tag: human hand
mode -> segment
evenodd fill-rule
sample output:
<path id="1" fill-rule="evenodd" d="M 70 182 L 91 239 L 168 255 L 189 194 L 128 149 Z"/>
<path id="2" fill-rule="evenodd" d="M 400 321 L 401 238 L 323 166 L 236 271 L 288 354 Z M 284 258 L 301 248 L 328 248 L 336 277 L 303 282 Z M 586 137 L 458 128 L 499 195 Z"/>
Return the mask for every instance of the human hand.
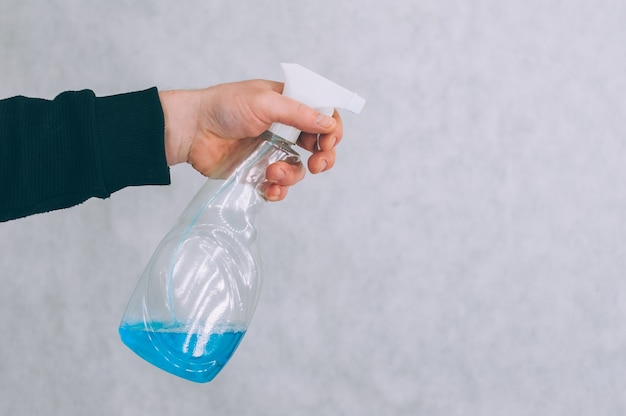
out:
<path id="1" fill-rule="evenodd" d="M 206 177 L 221 178 L 226 174 L 238 154 L 249 152 L 258 142 L 257 137 L 276 122 L 295 127 L 302 132 L 296 144 L 312 153 L 308 160 L 309 171 L 315 174 L 331 169 L 335 162 L 335 147 L 342 138 L 342 125 L 340 116 L 336 111 L 333 117 L 326 116 L 307 106 L 282 95 L 283 83 L 263 80 L 253 80 L 218 85 L 200 90 L 179 90 L 159 92 L 165 118 L 165 148 L 168 165 L 187 162 Z M 290 164 L 286 162 L 277 162 L 267 167 L 266 176 L 270 184 L 265 191 L 265 198 L 271 201 L 279 201 L 286 197 L 288 188 L 301 180 L 305 174 L 305 168 L 300 164 Z"/>

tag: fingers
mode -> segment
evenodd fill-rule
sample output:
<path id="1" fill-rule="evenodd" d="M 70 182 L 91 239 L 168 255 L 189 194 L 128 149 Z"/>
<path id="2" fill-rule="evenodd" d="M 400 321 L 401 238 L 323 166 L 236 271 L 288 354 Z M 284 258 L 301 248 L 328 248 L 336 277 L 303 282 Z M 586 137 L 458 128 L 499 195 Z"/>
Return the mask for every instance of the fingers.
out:
<path id="1" fill-rule="evenodd" d="M 271 202 L 277 202 L 282 200 L 286 198 L 288 191 L 288 186 L 281 186 L 276 184 L 272 184 L 266 188 L 265 193 L 265 199 Z"/>
<path id="2" fill-rule="evenodd" d="M 337 124 L 338 128 L 330 133 L 321 135 L 309 133 L 302 133 L 298 140 L 298 145 L 313 153 L 308 160 L 308 168 L 311 173 L 316 174 L 329 170 L 335 165 L 336 153 L 335 147 L 341 139 L 342 132 L 340 118 L 336 112 L 335 117 L 340 120 Z M 268 167 L 266 171 L 266 177 L 269 183 L 265 190 L 265 198 L 269 201 L 282 201 L 287 195 L 288 187 L 294 185 L 305 177 L 305 170 L 302 164 L 292 164 L 285 162 L 276 162 Z"/>
<path id="3" fill-rule="evenodd" d="M 305 170 L 302 164 L 294 164 L 283 162 L 276 162 L 269 166 L 266 171 L 266 178 L 269 183 L 265 190 L 265 198 L 270 201 L 279 201 L 285 198 L 287 194 L 288 187 L 294 185 L 305 177 Z"/>
<path id="4" fill-rule="evenodd" d="M 280 94 L 275 90 L 258 96 L 257 110 L 263 111 L 265 121 L 268 123 L 276 122 L 294 127 L 304 132 L 319 134 L 328 134 L 336 130 L 341 121 L 336 117 L 327 116 L 312 108 L 302 103 Z M 268 84 L 272 87 L 277 88 L 274 84 Z"/>
<path id="5" fill-rule="evenodd" d="M 257 80 L 258 82 L 263 83 L 270 89 L 277 93 L 282 94 L 284 88 L 284 84 L 285 83 L 276 81 L 270 80 Z"/>
<path id="6" fill-rule="evenodd" d="M 283 200 L 287 195 L 289 187 L 294 185 L 305 177 L 305 170 L 301 164 L 295 165 L 283 162 L 276 162 L 268 167 L 266 173 L 268 184 L 265 189 L 265 197 L 268 201 L 275 202 Z M 314 174 L 323 172 L 332 168 L 335 162 L 335 148 L 328 151 L 318 151 L 312 154 L 308 161 L 308 165 L 309 171 Z"/>
<path id="7" fill-rule="evenodd" d="M 314 174 L 316 174 L 327 171 L 333 167 L 335 163 L 335 150 L 333 149 L 332 151 L 324 152 L 317 152 L 310 156 L 307 163 L 309 171 Z"/>
<path id="8" fill-rule="evenodd" d="M 311 152 L 307 165 L 310 172 L 315 174 L 329 170 L 334 166 L 336 157 L 336 146 L 341 140 L 344 133 L 340 114 L 336 110 L 331 118 L 301 103 L 281 95 L 283 84 L 271 81 L 267 81 L 269 88 L 274 93 L 261 95 L 262 106 L 258 107 L 266 110 L 264 116 L 267 122 L 277 122 L 295 127 L 303 132 L 296 143 L 301 147 Z M 301 164 L 293 165 L 283 162 L 278 162 L 269 166 L 266 172 L 268 184 L 265 190 L 265 198 L 270 201 L 280 201 L 286 197 L 289 186 L 294 185 L 304 177 L 305 171 Z"/>
<path id="9" fill-rule="evenodd" d="M 265 110 L 266 123 L 276 122 L 295 127 L 302 132 L 298 140 L 298 145 L 313 153 L 321 151 L 327 152 L 333 149 L 341 140 L 343 133 L 342 119 L 336 109 L 332 116 L 327 116 L 306 105 L 280 94 L 283 87 L 282 83 L 261 80 L 271 92 L 259 96 L 258 108 Z"/>
<path id="10" fill-rule="evenodd" d="M 308 161 L 308 167 L 311 173 L 315 174 L 329 170 L 334 166 L 336 155 L 335 147 L 341 140 L 343 134 L 341 119 L 339 114 L 336 110 L 333 117 L 336 121 L 335 128 L 330 132 L 323 134 L 302 133 L 298 140 L 298 145 L 312 153 Z"/>
<path id="11" fill-rule="evenodd" d="M 269 182 L 280 185 L 289 186 L 294 185 L 298 182 L 303 179 L 305 175 L 305 171 L 301 163 L 295 164 L 280 161 L 270 165 L 266 171 L 266 177 Z"/>
<path id="12" fill-rule="evenodd" d="M 311 152 L 332 150 L 341 140 L 343 133 L 343 128 L 340 115 L 336 110 L 332 118 L 335 122 L 334 127 L 328 132 L 321 134 L 314 132 L 303 131 L 298 140 L 297 144 L 301 147 Z"/>

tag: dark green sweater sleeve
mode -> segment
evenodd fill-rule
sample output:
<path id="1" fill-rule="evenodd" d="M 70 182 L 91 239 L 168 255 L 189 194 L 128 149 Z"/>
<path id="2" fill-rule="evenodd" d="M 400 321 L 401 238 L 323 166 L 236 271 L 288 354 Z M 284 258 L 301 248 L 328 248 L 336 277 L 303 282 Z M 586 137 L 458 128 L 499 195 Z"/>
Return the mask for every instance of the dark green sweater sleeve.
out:
<path id="1" fill-rule="evenodd" d="M 128 186 L 170 184 L 170 178 L 164 150 L 164 122 L 163 113 L 156 88 L 106 97 L 97 97 L 89 90 L 62 93 L 53 100 L 36 99 L 19 96 L 0 101 L 0 222 L 75 205 L 92 197 L 107 198 L 112 193 Z"/>

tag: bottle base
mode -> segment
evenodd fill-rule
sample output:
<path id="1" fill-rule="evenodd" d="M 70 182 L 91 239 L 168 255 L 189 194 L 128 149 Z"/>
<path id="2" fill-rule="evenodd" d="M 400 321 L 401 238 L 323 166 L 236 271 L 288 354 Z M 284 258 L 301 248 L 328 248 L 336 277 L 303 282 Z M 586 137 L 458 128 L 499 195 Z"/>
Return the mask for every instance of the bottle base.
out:
<path id="1" fill-rule="evenodd" d="M 178 326 L 165 328 L 162 324 L 151 324 L 149 328 L 143 323 L 131 325 L 123 324 L 119 327 L 119 333 L 123 343 L 138 355 L 150 363 L 163 370 L 177 376 L 196 383 L 205 383 L 214 379 L 228 361 L 238 346 L 245 334 L 245 330 L 230 330 L 218 333 L 204 334 L 190 333 L 183 327 Z"/>

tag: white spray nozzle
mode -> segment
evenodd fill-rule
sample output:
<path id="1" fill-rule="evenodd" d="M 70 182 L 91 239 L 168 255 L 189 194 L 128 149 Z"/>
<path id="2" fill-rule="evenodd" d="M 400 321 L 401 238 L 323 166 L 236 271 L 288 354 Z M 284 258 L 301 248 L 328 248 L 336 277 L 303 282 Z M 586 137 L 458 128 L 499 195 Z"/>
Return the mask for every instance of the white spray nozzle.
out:
<path id="1" fill-rule="evenodd" d="M 332 115 L 335 108 L 344 109 L 358 114 L 365 104 L 365 99 L 337 84 L 297 64 L 283 63 L 282 67 L 285 75 L 284 95 L 316 109 L 325 115 Z M 278 123 L 273 123 L 269 130 L 273 133 L 292 143 L 296 141 L 301 131 L 293 127 Z"/>

